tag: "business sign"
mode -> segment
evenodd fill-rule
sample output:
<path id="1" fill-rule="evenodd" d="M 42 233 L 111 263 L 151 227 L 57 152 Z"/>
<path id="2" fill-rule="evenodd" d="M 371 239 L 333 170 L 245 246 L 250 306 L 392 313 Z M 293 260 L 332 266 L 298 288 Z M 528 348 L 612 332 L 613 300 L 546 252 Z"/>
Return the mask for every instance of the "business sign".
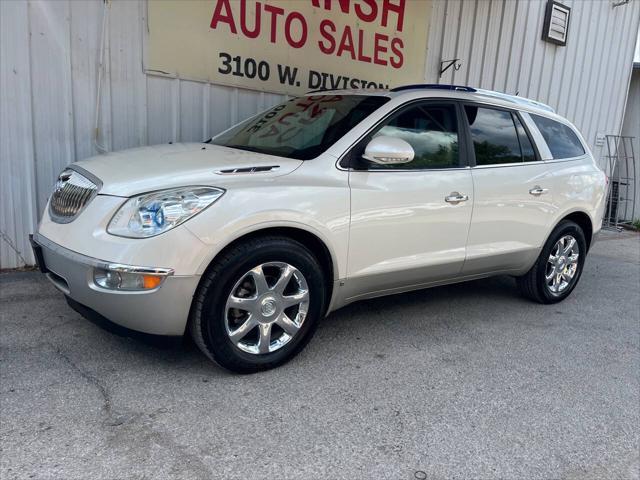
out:
<path id="1" fill-rule="evenodd" d="M 431 0 L 148 0 L 148 33 L 146 72 L 280 93 L 294 94 L 317 89 L 352 88 L 386 88 L 401 84 L 423 81 L 431 4 Z"/>

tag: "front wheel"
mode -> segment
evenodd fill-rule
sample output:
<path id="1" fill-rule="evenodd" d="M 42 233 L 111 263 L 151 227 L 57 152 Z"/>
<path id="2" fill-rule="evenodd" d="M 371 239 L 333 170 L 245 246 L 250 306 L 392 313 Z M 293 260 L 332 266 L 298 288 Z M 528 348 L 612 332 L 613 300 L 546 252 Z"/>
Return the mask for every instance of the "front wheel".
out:
<path id="1" fill-rule="evenodd" d="M 582 272 L 587 251 L 584 233 L 581 227 L 572 221 L 564 220 L 552 232 L 533 267 L 524 275 L 516 279 L 519 288 L 523 295 L 537 302 L 547 304 L 562 301 L 570 294 L 577 284 Z"/>
<path id="2" fill-rule="evenodd" d="M 284 237 L 265 237 L 251 240 L 236 246 L 220 257 L 204 276 L 195 298 L 190 321 L 191 333 L 197 345 L 210 358 L 225 368 L 240 373 L 250 373 L 275 367 L 287 361 L 297 354 L 310 340 L 325 309 L 325 283 L 320 265 L 312 253 L 300 243 Z"/>

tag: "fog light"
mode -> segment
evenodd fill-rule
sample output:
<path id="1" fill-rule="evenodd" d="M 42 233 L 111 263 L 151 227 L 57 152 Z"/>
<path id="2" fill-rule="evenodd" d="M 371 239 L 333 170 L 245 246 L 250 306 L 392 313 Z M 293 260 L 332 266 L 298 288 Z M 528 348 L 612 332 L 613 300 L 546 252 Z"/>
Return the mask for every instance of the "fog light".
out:
<path id="1" fill-rule="evenodd" d="M 130 291 L 151 290 L 156 288 L 161 284 L 164 277 L 157 275 L 142 274 L 126 272 L 120 272 L 113 270 L 104 269 L 100 268 L 96 268 L 93 275 L 95 284 L 105 289 Z"/>

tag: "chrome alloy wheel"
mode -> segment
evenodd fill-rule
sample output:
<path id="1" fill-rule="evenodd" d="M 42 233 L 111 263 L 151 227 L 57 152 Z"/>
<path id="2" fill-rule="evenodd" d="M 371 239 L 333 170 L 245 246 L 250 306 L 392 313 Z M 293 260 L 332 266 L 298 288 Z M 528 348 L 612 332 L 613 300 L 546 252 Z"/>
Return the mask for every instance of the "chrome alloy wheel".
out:
<path id="1" fill-rule="evenodd" d="M 225 306 L 225 326 L 231 342 L 242 351 L 252 354 L 263 354 L 275 352 L 290 342 L 299 331 L 306 317 L 309 306 L 309 290 L 306 279 L 298 269 L 286 263 L 280 262 L 269 262 L 257 266 L 244 274 L 232 289 Z"/>
<path id="2" fill-rule="evenodd" d="M 579 245 L 575 238 L 571 235 L 565 235 L 558 240 L 552 250 L 546 264 L 545 278 L 547 287 L 552 294 L 559 294 L 569 287 L 574 279 L 578 269 L 579 251 Z"/>

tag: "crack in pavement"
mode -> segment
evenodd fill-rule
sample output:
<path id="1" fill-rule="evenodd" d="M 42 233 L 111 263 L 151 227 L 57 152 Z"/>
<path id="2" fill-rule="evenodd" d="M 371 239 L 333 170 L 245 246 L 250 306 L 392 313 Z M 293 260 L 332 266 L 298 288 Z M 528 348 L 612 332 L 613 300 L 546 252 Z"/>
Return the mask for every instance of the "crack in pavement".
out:
<path id="1" fill-rule="evenodd" d="M 80 368 L 60 347 L 56 346 L 49 342 L 45 343 L 52 348 L 58 356 L 64 360 L 70 367 L 89 383 L 93 385 L 97 388 L 103 399 L 103 404 L 102 408 L 109 417 L 112 411 L 111 398 L 110 394 L 107 388 L 99 379 L 88 372 Z"/>
<path id="2" fill-rule="evenodd" d="M 107 448 L 112 452 L 120 452 L 121 455 L 129 458 L 131 464 L 139 464 L 144 459 L 148 460 L 153 445 L 165 452 L 169 452 L 173 457 L 170 464 L 166 466 L 170 475 L 176 475 L 181 478 L 208 479 L 214 478 L 216 473 L 201 458 L 210 454 L 201 448 L 196 448 L 197 452 L 191 452 L 189 446 L 182 444 L 169 434 L 155 428 L 155 419 L 158 413 L 165 413 L 166 409 L 161 408 L 147 414 L 140 414 L 117 430 L 110 440 Z M 125 447 L 129 444 L 136 444 L 135 451 Z"/>
<path id="3" fill-rule="evenodd" d="M 158 413 L 165 413 L 167 409 L 159 409 L 149 414 L 140 413 L 128 415 L 114 413 L 111 395 L 106 385 L 98 378 L 82 368 L 65 352 L 59 347 L 54 345 L 50 342 L 45 342 L 68 366 L 90 384 L 97 388 L 103 400 L 103 409 L 107 418 L 105 424 L 111 427 L 118 427 L 110 441 L 110 451 L 116 449 L 131 442 L 131 438 L 137 439 L 136 444 L 153 444 L 179 457 L 172 467 L 173 474 L 186 467 L 193 475 L 192 478 L 205 479 L 211 478 L 214 474 L 206 463 L 202 461 L 198 454 L 189 452 L 188 447 L 178 442 L 171 436 L 154 428 L 154 420 Z M 129 456 L 131 452 L 127 451 L 122 454 Z"/>

